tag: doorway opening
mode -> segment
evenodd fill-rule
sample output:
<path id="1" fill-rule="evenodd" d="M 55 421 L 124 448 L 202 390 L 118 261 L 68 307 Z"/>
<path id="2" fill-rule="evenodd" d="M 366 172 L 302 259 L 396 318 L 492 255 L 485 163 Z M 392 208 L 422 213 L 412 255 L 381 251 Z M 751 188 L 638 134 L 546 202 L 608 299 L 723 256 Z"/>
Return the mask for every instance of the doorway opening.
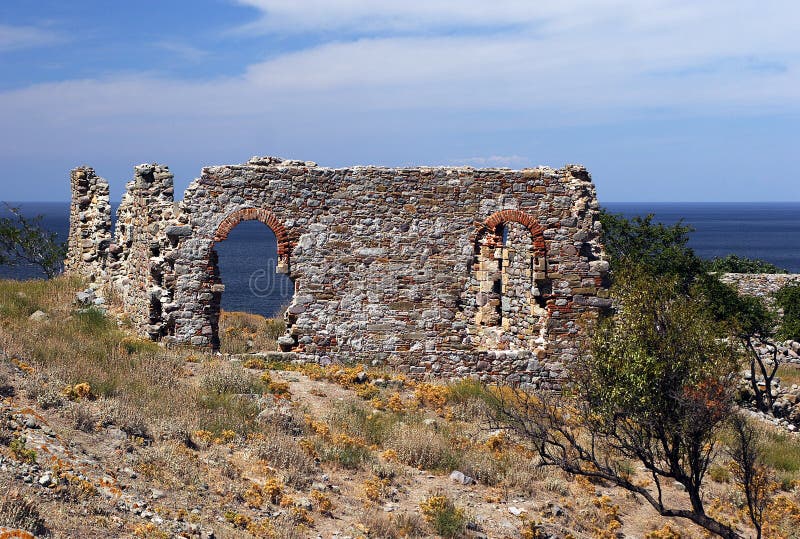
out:
<path id="1" fill-rule="evenodd" d="M 277 233 L 270 225 L 257 218 L 251 220 L 243 219 L 217 235 L 218 240 L 211 249 L 209 264 L 212 274 L 212 325 L 216 339 L 212 346 L 224 353 L 237 354 L 279 350 L 278 339 L 286 333 L 287 327 L 286 309 L 295 294 L 294 282 L 288 272 L 288 265 L 285 249 L 280 244 L 281 226 Z"/>

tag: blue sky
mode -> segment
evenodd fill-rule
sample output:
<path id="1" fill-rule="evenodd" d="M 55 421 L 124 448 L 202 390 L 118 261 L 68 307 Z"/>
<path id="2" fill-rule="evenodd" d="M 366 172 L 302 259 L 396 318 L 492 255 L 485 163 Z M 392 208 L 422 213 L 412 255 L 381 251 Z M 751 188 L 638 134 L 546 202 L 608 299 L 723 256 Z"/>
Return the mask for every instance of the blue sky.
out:
<path id="1" fill-rule="evenodd" d="M 743 201 L 800 200 L 800 41 L 800 3 L 789 1 L 703 0 L 576 1 L 544 2 L 529 0 L 212 0 L 168 1 L 6 0 L 0 4 L 0 151 L 2 200 L 68 200 L 68 170 L 87 163 L 112 183 L 112 197 L 118 200 L 135 164 L 149 161 L 169 164 L 182 191 L 205 165 L 245 162 L 251 155 L 278 155 L 333 166 L 368 164 L 399 166 L 427 164 L 519 167 L 581 163 L 591 170 L 601 201 Z"/>

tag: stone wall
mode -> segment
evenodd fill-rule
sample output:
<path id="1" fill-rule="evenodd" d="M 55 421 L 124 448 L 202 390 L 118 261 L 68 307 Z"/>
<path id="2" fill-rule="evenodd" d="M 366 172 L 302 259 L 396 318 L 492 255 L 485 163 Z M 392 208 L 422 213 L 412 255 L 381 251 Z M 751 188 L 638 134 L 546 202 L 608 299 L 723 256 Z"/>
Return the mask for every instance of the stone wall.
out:
<path id="1" fill-rule="evenodd" d="M 774 293 L 787 284 L 792 283 L 800 284 L 800 274 L 753 274 L 727 273 L 721 276 L 721 280 L 726 283 L 735 286 L 741 294 L 755 296 L 769 299 Z"/>
<path id="2" fill-rule="evenodd" d="M 135 326 L 153 338 L 216 348 L 220 298 L 224 290 L 214 248 L 242 220 L 258 219 L 274 230 L 278 243 L 278 269 L 292 276 L 297 290 L 286 314 L 288 326 L 284 346 L 305 358 L 323 362 L 338 360 L 385 361 L 416 374 L 463 375 L 473 373 L 546 385 L 563 375 L 562 364 L 573 359 L 597 310 L 608 305 L 605 275 L 608 268 L 599 243 L 598 203 L 590 176 L 583 167 L 570 165 L 562 169 L 385 168 L 365 167 L 334 169 L 319 167 L 315 163 L 256 157 L 245 164 L 204 168 L 177 205 L 172 202 L 172 178 L 165 166 L 139 165 L 120 206 L 116 235 L 103 260 L 109 286 L 118 291 Z M 83 229 L 76 225 L 70 236 L 83 234 Z M 83 265 L 70 266 L 71 270 L 83 273 Z"/>
<path id="3" fill-rule="evenodd" d="M 83 275 L 92 285 L 100 286 L 108 280 L 105 258 L 111 239 L 111 209 L 109 199 L 109 186 L 106 180 L 96 175 L 92 168 L 83 166 L 72 170 L 70 179 L 71 185 L 70 228 L 67 257 L 65 261 L 65 271 Z"/>
<path id="4" fill-rule="evenodd" d="M 174 200 L 173 176 L 165 165 L 145 165 L 135 166 L 133 180 L 128 183 L 117 213 L 117 220 L 113 243 L 109 246 L 108 267 L 110 285 L 126 307 L 125 312 L 142 332 L 155 339 L 159 339 L 167 334 L 168 319 L 163 316 L 162 304 L 172 303 L 174 284 L 170 279 L 175 245 L 166 234 L 168 226 L 175 221 L 177 210 Z"/>

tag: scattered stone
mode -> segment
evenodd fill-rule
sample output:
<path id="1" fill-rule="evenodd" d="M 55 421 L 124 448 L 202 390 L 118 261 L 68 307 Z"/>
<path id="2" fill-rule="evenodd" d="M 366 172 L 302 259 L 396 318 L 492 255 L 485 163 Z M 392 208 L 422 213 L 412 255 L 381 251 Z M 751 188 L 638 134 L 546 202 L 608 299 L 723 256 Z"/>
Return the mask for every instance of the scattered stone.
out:
<path id="1" fill-rule="evenodd" d="M 475 481 L 473 478 L 466 475 L 459 471 L 455 470 L 449 476 L 451 480 L 457 483 L 464 485 L 472 485 Z"/>
<path id="2" fill-rule="evenodd" d="M 48 320 L 49 318 L 48 314 L 40 310 L 36 310 L 36 311 L 32 313 L 29 317 L 29 321 L 30 320 L 34 322 L 43 322 Z"/>
<path id="3" fill-rule="evenodd" d="M 295 502 L 295 506 L 309 511 L 313 509 L 313 505 L 311 501 L 307 498 L 298 498 Z"/>

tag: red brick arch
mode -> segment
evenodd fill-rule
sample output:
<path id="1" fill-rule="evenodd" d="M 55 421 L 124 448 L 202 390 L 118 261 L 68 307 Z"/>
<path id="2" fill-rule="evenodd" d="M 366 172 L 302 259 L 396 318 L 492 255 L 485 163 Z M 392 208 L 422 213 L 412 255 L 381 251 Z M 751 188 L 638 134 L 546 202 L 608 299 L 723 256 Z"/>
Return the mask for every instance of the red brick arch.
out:
<path id="1" fill-rule="evenodd" d="M 277 242 L 277 253 L 279 260 L 286 261 L 289 255 L 291 246 L 286 228 L 272 213 L 265 209 L 253 208 L 246 208 L 234 212 L 223 219 L 219 225 L 213 239 L 214 243 L 225 240 L 232 229 L 241 222 L 247 220 L 257 220 L 268 226 L 274 232 Z"/>
<path id="2" fill-rule="evenodd" d="M 523 211 L 506 209 L 499 211 L 489 216 L 481 225 L 481 227 L 497 233 L 499 227 L 504 224 L 510 222 L 520 223 L 528 229 L 532 236 L 534 249 L 537 255 L 544 255 L 546 250 L 543 228 L 535 217 Z"/>

